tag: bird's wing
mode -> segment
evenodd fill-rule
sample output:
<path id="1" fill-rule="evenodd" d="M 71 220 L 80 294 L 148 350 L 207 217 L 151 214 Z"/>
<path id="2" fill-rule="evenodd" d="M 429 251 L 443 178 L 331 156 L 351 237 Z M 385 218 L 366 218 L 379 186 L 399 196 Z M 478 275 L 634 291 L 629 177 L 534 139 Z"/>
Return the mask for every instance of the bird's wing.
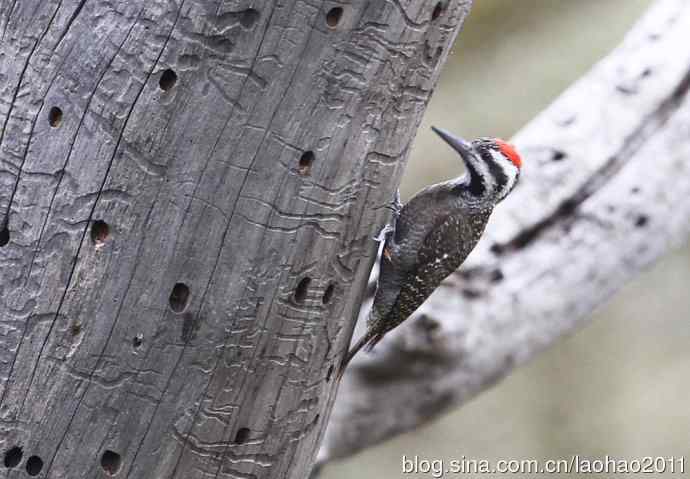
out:
<path id="1" fill-rule="evenodd" d="M 402 321 L 408 317 L 428 298 L 444 279 L 459 267 L 476 244 L 484 229 L 486 222 L 484 214 L 476 217 L 454 214 L 440 219 L 424 238 L 422 245 L 417 254 L 416 268 L 408 273 L 406 278 L 402 283 L 396 303 L 391 310 L 400 315 L 397 321 Z"/>
<path id="2" fill-rule="evenodd" d="M 394 225 L 394 233 L 387 236 L 380 264 L 380 275 L 374 303 L 376 307 L 369 316 L 369 324 L 372 326 L 382 321 L 387 323 L 391 316 L 397 314 L 394 310 L 402 287 L 413 278 L 416 270 L 419 266 L 418 254 L 422 251 L 429 236 L 446 218 L 437 211 L 450 210 L 448 203 L 449 196 L 448 189 L 442 184 L 426 187 L 418 193 L 404 205 Z M 433 222 L 428 219 L 439 217 L 441 221 Z"/>
<path id="3" fill-rule="evenodd" d="M 380 261 L 380 269 L 374 303 L 376 307 L 369 316 L 369 325 L 371 326 L 388 317 L 390 312 L 397 300 L 399 290 L 409 275 L 417 266 L 417 254 L 434 225 L 422 220 L 428 213 L 428 208 L 424 211 L 424 206 L 414 198 L 405 204 L 393 227 L 393 232 L 387 234 Z"/>
<path id="4" fill-rule="evenodd" d="M 390 236 L 390 247 L 401 254 L 393 254 L 397 261 L 396 267 L 407 272 L 413 271 L 417 264 L 417 253 L 421 250 L 428 235 L 435 229 L 438 225 L 427 220 L 438 215 L 436 209 L 448 209 L 448 193 L 441 183 L 425 188 L 418 193 L 404 205 L 394 225 L 394 234 Z"/>

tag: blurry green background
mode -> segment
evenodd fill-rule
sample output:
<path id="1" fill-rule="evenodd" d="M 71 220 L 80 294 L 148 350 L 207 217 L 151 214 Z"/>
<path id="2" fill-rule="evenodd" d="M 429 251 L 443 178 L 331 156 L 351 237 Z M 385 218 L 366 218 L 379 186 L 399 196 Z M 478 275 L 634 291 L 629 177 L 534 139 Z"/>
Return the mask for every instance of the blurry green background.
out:
<path id="1" fill-rule="evenodd" d="M 611 302 L 595 313 L 592 324 L 558 344 L 490 390 L 439 421 L 324 469 L 322 479 L 367 478 L 430 478 L 431 474 L 401 474 L 401 456 L 418 456 L 426 458 L 544 459 L 568 457 L 573 454 L 590 457 L 688 456 L 684 477 L 690 475 L 690 282 L 690 248 L 670 254 L 622 290 Z M 508 138 L 621 41 L 625 33 L 653 1 L 649 0 L 477 0 L 446 66 L 418 136 L 401 191 L 405 199 L 421 187 L 460 173 L 458 158 L 428 130 L 432 123 L 467 137 L 496 136 Z"/>

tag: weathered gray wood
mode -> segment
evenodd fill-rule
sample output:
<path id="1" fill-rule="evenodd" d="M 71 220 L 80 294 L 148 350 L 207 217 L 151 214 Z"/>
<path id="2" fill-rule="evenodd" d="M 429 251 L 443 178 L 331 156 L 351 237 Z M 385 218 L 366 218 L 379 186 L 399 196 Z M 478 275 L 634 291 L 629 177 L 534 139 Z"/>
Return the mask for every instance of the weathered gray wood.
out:
<path id="1" fill-rule="evenodd" d="M 320 463 L 349 455 L 399 433 L 414 429 L 472 398 L 572 330 L 585 324 L 591 312 L 625 283 L 668 250 L 687 241 L 690 230 L 690 4 L 683 0 L 660 0 L 628 35 L 623 44 L 521 131 L 513 140 L 525 158 L 520 186 L 495 211 L 484 239 L 462 268 L 442 285 L 406 324 L 391 333 L 370 355 L 358 355 L 344 376 L 319 457 Z"/>
<path id="2" fill-rule="evenodd" d="M 97 0 L 3 0 L 0 4 L 0 354 L 0 451 L 10 468 L 0 461 L 0 477 L 19 478 L 29 473 L 52 478 L 102 477 L 109 473 L 132 478 L 305 478 L 312 464 L 335 392 L 332 369 L 346 349 L 374 255 L 373 235 L 388 219 L 387 209 L 417 127 L 447 52 L 469 7 L 469 0 L 404 0 L 346 2 L 159 0 L 123 1 Z"/>

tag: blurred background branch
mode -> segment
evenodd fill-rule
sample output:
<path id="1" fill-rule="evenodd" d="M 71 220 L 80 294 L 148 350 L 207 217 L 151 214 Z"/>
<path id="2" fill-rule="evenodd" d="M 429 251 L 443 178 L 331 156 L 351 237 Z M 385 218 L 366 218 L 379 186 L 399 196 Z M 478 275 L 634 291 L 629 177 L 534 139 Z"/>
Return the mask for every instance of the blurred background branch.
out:
<path id="1" fill-rule="evenodd" d="M 343 379 L 319 458 L 320 464 L 345 457 L 399 433 L 416 428 L 477 394 L 590 318 L 593 311 L 624 284 L 670 249 L 686 242 L 690 229 L 690 104 L 686 96 L 690 83 L 690 51 L 687 46 L 690 23 L 690 6 L 683 0 L 660 0 L 627 36 L 623 44 L 513 138 L 527 165 L 520 185 L 507 202 L 498 208 L 483 241 L 462 269 L 450 278 L 405 325 L 392 333 L 371 355 L 358 355 Z"/>

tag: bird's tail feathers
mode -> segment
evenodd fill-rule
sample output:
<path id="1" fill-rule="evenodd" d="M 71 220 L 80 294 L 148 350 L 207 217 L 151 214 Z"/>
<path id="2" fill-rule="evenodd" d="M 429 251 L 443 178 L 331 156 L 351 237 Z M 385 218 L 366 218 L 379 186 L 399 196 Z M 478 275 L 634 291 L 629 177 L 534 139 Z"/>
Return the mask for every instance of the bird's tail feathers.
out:
<path id="1" fill-rule="evenodd" d="M 374 334 L 376 335 L 372 335 L 364 345 L 364 351 L 367 352 L 371 352 L 376 344 L 381 340 L 383 336 L 378 334 Z"/>
<path id="2" fill-rule="evenodd" d="M 350 362 L 353 358 L 366 344 L 368 340 L 367 335 L 364 335 L 349 349 L 340 365 L 338 376 L 338 379 L 340 379 Z"/>
<path id="3" fill-rule="evenodd" d="M 351 361 L 358 352 L 363 349 L 367 352 L 370 352 L 373 348 L 380 340 L 382 336 L 367 333 L 360 338 L 348 351 L 339 368 L 338 379 L 340 379 Z"/>
<path id="4" fill-rule="evenodd" d="M 338 376 L 338 380 L 341 378 L 350 362 L 359 351 L 363 349 L 367 352 L 371 352 L 374 346 L 382 339 L 383 335 L 382 333 L 377 333 L 378 329 L 376 326 L 380 320 L 381 314 L 378 308 L 373 308 L 373 306 L 368 315 L 366 332 L 348 351 L 340 366 Z"/>

